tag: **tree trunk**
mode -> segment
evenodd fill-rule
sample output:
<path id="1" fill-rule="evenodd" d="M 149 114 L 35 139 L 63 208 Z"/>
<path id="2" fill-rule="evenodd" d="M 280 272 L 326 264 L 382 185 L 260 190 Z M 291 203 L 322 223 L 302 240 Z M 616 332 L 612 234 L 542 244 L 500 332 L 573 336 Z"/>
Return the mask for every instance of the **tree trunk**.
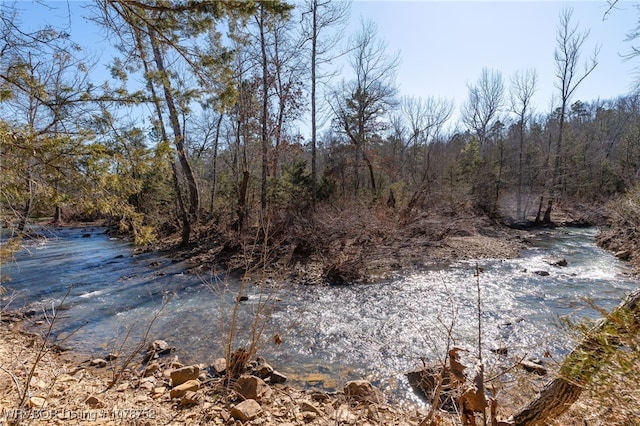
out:
<path id="1" fill-rule="evenodd" d="M 179 218 L 182 223 L 181 245 L 184 246 L 188 244 L 191 232 L 191 223 L 190 218 L 182 197 L 175 161 L 172 158 L 171 163 L 174 188 L 176 195 L 179 212 Z M 164 141 L 168 141 L 168 137 L 162 114 L 162 109 L 160 104 L 160 100 L 157 95 L 152 78 L 147 78 L 147 86 L 152 95 L 153 102 L 156 112 L 162 139 Z M 136 30 L 135 34 L 138 50 L 141 57 L 144 69 L 146 75 L 149 75 L 149 64 L 140 34 Z"/>
<path id="2" fill-rule="evenodd" d="M 546 224 L 550 224 L 552 223 L 551 219 L 551 215 L 553 203 L 553 199 L 549 199 L 548 202 L 547 208 L 545 211 L 543 218 L 543 223 Z"/>
<path id="3" fill-rule="evenodd" d="M 188 245 L 190 237 L 191 231 L 191 223 L 189 219 L 189 215 L 184 203 L 178 177 L 176 165 L 174 160 L 172 158 L 171 162 L 173 178 L 174 188 L 175 189 L 179 212 L 182 223 L 181 243 L 179 244 L 183 247 Z"/>
<path id="4" fill-rule="evenodd" d="M 375 177 L 372 164 L 368 157 L 363 152 L 363 159 L 367 166 L 369 172 L 371 185 L 371 191 L 373 196 L 375 197 L 377 188 L 376 189 L 376 184 Z"/>
<path id="5" fill-rule="evenodd" d="M 217 122 L 216 129 L 216 136 L 214 141 L 214 145 L 212 169 L 211 197 L 210 210 L 211 214 L 213 214 L 215 207 L 215 201 L 217 194 L 217 176 L 218 172 L 217 167 L 218 153 L 219 141 L 221 125 L 223 119 L 223 115 L 221 112 Z"/>
<path id="6" fill-rule="evenodd" d="M 261 208 L 263 212 L 266 210 L 267 202 L 267 188 L 268 166 L 268 146 L 269 142 L 268 127 L 268 89 L 269 85 L 268 78 L 268 64 L 266 51 L 265 18 L 266 12 L 264 8 L 264 3 L 261 3 L 259 20 L 260 40 L 261 57 L 262 67 L 262 102 L 261 125 L 262 164 L 261 177 Z"/>
<path id="7" fill-rule="evenodd" d="M 26 202 L 21 215 L 20 214 L 20 219 L 18 227 L 18 231 L 23 232 L 26 226 L 31 211 L 32 205 L 32 196 L 30 195 L 28 200 Z"/>
<path id="8" fill-rule="evenodd" d="M 28 191 L 28 198 L 23 209 L 18 226 L 18 231 L 23 232 L 25 228 L 32 209 L 34 196 L 33 193 L 33 181 L 31 178 L 31 172 L 27 169 L 27 178 L 26 176 Z"/>
<path id="9" fill-rule="evenodd" d="M 577 399 L 599 369 L 609 360 L 613 353 L 602 345 L 604 339 L 608 345 L 616 344 L 614 336 L 624 333 L 637 333 L 640 326 L 640 289 L 633 293 L 593 330 L 583 340 L 567 357 L 561 365 L 559 376 L 547 384 L 533 401 L 510 417 L 508 423 L 514 426 L 541 426 L 558 417 L 566 411 Z M 624 328 L 620 327 L 620 322 L 617 318 L 630 318 L 630 323 L 626 323 Z"/>
<path id="10" fill-rule="evenodd" d="M 63 220 L 62 217 L 62 210 L 59 204 L 55 206 L 54 216 L 53 220 L 55 225 L 61 225 Z"/>
<path id="11" fill-rule="evenodd" d="M 189 213 L 195 223 L 198 219 L 199 207 L 199 192 L 194 172 L 188 160 L 185 149 L 183 136 L 180 124 L 178 112 L 174 100 L 171 85 L 164 64 L 163 56 L 158 43 L 156 39 L 154 29 L 148 25 L 149 34 L 154 60 L 161 77 L 162 86 L 167 107 L 169 114 L 169 118 L 174 135 L 174 142 L 179 161 L 188 183 L 189 207 Z"/>
<path id="12" fill-rule="evenodd" d="M 312 202 L 312 206 L 315 211 L 317 199 L 317 154 L 316 150 L 317 145 L 316 100 L 316 73 L 318 26 L 317 10 L 318 6 L 317 1 L 313 1 L 312 10 L 311 62 L 311 180 Z"/>
<path id="13" fill-rule="evenodd" d="M 524 119 L 523 114 L 520 118 L 519 125 L 519 142 L 518 165 L 517 185 L 516 196 L 516 216 L 517 220 L 524 220 L 526 217 L 526 212 L 523 213 L 522 206 L 522 198 L 523 176 L 523 157 L 524 135 Z"/>
<path id="14" fill-rule="evenodd" d="M 237 230 L 240 231 L 243 229 L 245 219 L 247 215 L 246 202 L 246 196 L 248 188 L 250 174 L 248 170 L 243 171 L 243 175 L 239 193 L 237 213 L 238 218 L 237 223 Z"/>

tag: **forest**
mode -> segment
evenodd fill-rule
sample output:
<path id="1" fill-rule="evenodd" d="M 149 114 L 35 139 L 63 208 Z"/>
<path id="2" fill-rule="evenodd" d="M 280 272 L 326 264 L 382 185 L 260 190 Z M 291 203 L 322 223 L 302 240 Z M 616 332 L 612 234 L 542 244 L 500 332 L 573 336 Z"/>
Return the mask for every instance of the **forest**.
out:
<path id="1" fill-rule="evenodd" d="M 611 99 L 581 100 L 575 95 L 599 64 L 598 50 L 588 51 L 589 28 L 578 25 L 570 8 L 558 15 L 553 55 L 554 99 L 548 111 L 539 111 L 532 102 L 540 84 L 537 69 L 523 69 L 509 76 L 488 66 L 467 82 L 467 97 L 461 106 L 441 97 L 401 96 L 397 79 L 402 57 L 390 50 L 374 22 L 362 22 L 356 34 L 345 35 L 351 3 L 338 0 L 255 1 L 137 0 L 96 0 L 84 3 L 83 14 L 115 49 L 108 63 L 98 61 L 94 52 L 84 50 L 64 25 L 27 26 L 21 3 L 0 2 L 0 220 L 2 224 L 0 261 L 9 260 L 38 226 L 100 224 L 137 244 L 135 253 L 166 250 L 214 276 L 213 269 L 261 275 L 243 281 L 233 305 L 233 329 L 239 305 L 250 297 L 242 293 L 245 283 L 285 282 L 348 284 L 384 277 L 390 270 L 424 265 L 425 258 L 444 263 L 460 258 L 515 258 L 526 239 L 513 230 L 570 225 L 602 225 L 599 244 L 640 269 L 640 79 L 628 92 Z M 607 319 L 583 333 L 581 342 L 567 357 L 559 376 L 509 424 L 531 425 L 567 410 L 590 381 L 616 387 L 620 376 L 629 380 L 633 398 L 619 417 L 637 412 L 638 294 L 637 290 L 612 313 L 597 308 Z M 467 410 L 466 424 L 489 408 L 495 421 L 496 397 L 485 398 L 482 369 L 480 267 L 476 263 L 479 373 L 458 402 L 481 405 Z M 235 336 L 231 330 L 225 351 L 226 386 L 238 379 L 256 349 L 231 351 Z M 628 29 L 629 50 L 620 58 L 636 63 L 640 56 L 640 18 L 636 27 Z M 591 379 L 624 346 L 619 376 Z M 465 368 L 453 347 L 447 354 L 452 379 Z M 493 238 L 458 241 L 458 247 L 441 243 L 446 236 L 476 236 Z M 25 397 L 39 358 L 35 360 L 18 406 L 35 403 Z M 8 292 L 3 283 L 11 278 L 0 277 L 0 295 Z M 95 79 L 106 67 L 109 75 L 103 82 Z M 0 354 L 6 356 L 13 344 L 2 344 Z M 273 335 L 273 346 L 283 344 L 280 334 Z M 615 13 L 616 0 L 610 0 L 607 13 Z M 164 376 L 159 364 L 149 375 Z M 336 60 L 346 64 L 344 70 L 333 66 Z M 83 387 L 82 403 L 91 405 Z M 44 342 L 37 357 L 47 352 Z M 455 333 L 452 321 L 447 337 Z"/>
<path id="2" fill-rule="evenodd" d="M 577 27 L 568 8 L 558 18 L 554 61 L 556 104 L 550 112 L 535 111 L 530 103 L 538 85 L 536 69 L 526 69 L 506 77 L 498 69 L 486 68 L 468 84 L 468 99 L 457 110 L 450 100 L 433 97 L 399 96 L 395 78 L 401 58 L 389 51 L 374 22 L 364 22 L 345 48 L 340 45 L 350 3 L 338 1 L 271 2 L 93 1 L 86 13 L 117 48 L 117 56 L 109 64 L 110 80 L 98 83 L 92 78 L 96 65 L 64 29 L 46 25 L 36 29 L 23 29 L 21 11 L 15 4 L 2 3 L 0 67 L 0 136 L 3 178 L 0 187 L 3 223 L 19 235 L 31 219 L 46 217 L 59 224 L 105 217 L 142 246 L 172 235 L 180 235 L 177 244 L 186 247 L 210 233 L 267 237 L 269 228 L 302 232 L 312 238 L 314 217 L 323 211 L 339 211 L 345 218 L 369 210 L 405 226 L 418 217 L 451 217 L 464 213 L 518 226 L 553 223 L 558 208 L 595 213 L 597 220 L 637 221 L 637 210 L 621 219 L 602 208 L 626 195 L 631 205 L 638 200 L 640 172 L 640 91 L 632 90 L 613 99 L 579 100 L 573 94 L 598 64 L 597 52 L 584 52 L 589 29 Z M 350 68 L 346 79 L 327 66 L 337 58 L 345 58 Z M 637 42 L 639 29 L 629 28 L 629 40 Z M 632 47 L 627 59 L 637 60 L 638 50 Z M 458 126 L 450 125 L 455 112 L 461 117 Z M 314 250 L 299 243 L 296 251 Z M 303 136 L 301 126 L 311 130 Z"/>

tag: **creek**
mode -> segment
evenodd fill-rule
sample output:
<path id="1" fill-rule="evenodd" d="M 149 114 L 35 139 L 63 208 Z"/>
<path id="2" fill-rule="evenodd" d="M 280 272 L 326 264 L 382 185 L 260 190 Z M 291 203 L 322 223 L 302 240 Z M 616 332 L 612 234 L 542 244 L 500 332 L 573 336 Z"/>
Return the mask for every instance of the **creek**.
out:
<path id="1" fill-rule="evenodd" d="M 487 259 L 407 272 L 382 283 L 347 286 L 302 286 L 285 282 L 245 283 L 228 276 L 210 274 L 203 276 L 185 273 L 185 265 L 154 253 L 134 254 L 129 243 L 108 237 L 101 228 L 65 228 L 46 231 L 48 238 L 25 241 L 23 250 L 16 255 L 15 261 L 2 265 L 2 274 L 11 276 L 0 305 L 52 314 L 52 306 L 59 306 L 53 334 L 60 345 L 89 356 L 103 356 L 119 349 L 130 350 L 149 328 L 151 339 L 163 339 L 177 348 L 175 353 L 183 363 L 210 362 L 222 355 L 232 322 L 236 324 L 237 345 L 251 341 L 256 318 L 266 318 L 258 352 L 297 385 L 336 389 L 348 379 L 367 378 L 387 392 L 393 400 L 416 401 L 403 373 L 422 365 L 421 358 L 430 361 L 441 359 L 448 345 L 460 347 L 475 353 L 477 345 L 479 284 L 483 350 L 488 364 L 506 362 L 489 349 L 508 348 L 507 360 L 551 355 L 556 361 L 571 348 L 572 338 L 558 325 L 563 317 L 599 317 L 582 299 L 586 298 L 606 309 L 614 308 L 626 294 L 638 287 L 638 281 L 626 275 L 626 265 L 594 244 L 595 228 L 564 228 L 529 233 L 530 247 L 517 259 Z M 566 258 L 567 267 L 552 267 L 543 260 L 550 256 Z M 249 299 L 237 304 L 235 323 L 232 318 L 239 292 Z M 283 340 L 279 345 L 273 341 L 276 334 Z M 547 271 L 549 276 L 541 276 L 534 271 Z M 476 264 L 483 271 L 475 277 Z"/>

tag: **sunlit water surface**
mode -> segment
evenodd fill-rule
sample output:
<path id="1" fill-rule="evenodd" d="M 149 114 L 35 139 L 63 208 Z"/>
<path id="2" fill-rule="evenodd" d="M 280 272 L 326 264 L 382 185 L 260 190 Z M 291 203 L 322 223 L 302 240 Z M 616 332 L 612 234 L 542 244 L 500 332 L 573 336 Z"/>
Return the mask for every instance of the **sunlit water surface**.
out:
<path id="1" fill-rule="evenodd" d="M 610 310 L 639 283 L 624 275 L 626 265 L 593 244 L 597 229 L 570 229 L 531 233 L 532 247 L 516 259 L 480 260 L 476 264 L 483 271 L 475 277 L 476 262 L 459 262 L 443 268 L 415 271 L 384 283 L 336 287 L 295 285 L 271 282 L 258 286 L 249 283 L 242 291 L 249 299 L 237 305 L 237 345 L 250 341 L 256 313 L 264 313 L 268 319 L 258 351 L 277 369 L 288 374 L 297 384 L 330 389 L 351 378 L 368 378 L 387 392 L 390 398 L 405 401 L 415 400 L 403 373 L 421 365 L 421 359 L 434 360 L 442 357 L 447 345 L 462 347 L 476 353 L 478 326 L 478 284 L 480 289 L 483 352 L 488 363 L 495 364 L 524 356 L 542 357 L 547 353 L 559 358 L 570 348 L 571 340 L 557 325 L 561 316 L 597 316 L 583 301 L 585 297 Z M 133 255 L 129 243 L 111 239 L 100 228 L 51 230 L 48 239 L 28 241 L 13 263 L 2 265 L 2 274 L 12 276 L 1 304 L 16 308 L 24 306 L 51 314 L 51 307 L 64 303 L 55 324 L 56 338 L 79 353 L 101 355 L 118 349 L 124 341 L 127 349 L 140 340 L 155 317 L 149 336 L 170 342 L 182 362 L 209 362 L 223 354 L 222 347 L 229 334 L 234 305 L 241 285 L 237 280 L 218 275 L 197 276 L 183 273 L 184 265 L 152 253 Z M 543 259 L 550 256 L 562 256 L 569 262 L 567 267 L 551 267 Z M 497 359 L 489 349 L 508 347 L 507 359 Z M 277 345 L 272 340 L 277 333 L 283 341 Z M 533 271 L 548 271 L 550 276 L 540 276 Z"/>

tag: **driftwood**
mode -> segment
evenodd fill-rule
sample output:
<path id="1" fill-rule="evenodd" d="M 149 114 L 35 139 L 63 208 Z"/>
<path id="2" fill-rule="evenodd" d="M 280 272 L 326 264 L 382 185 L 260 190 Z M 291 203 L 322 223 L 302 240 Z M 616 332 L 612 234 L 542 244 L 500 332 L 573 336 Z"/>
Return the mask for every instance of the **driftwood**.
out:
<path id="1" fill-rule="evenodd" d="M 625 301 L 595 327 L 565 359 L 560 369 L 558 377 L 546 384 L 537 397 L 526 406 L 511 416 L 505 424 L 516 426 L 536 426 L 545 424 L 564 413 L 578 398 L 595 373 L 610 359 L 614 352 L 610 348 L 618 346 L 619 342 L 618 336 L 622 333 L 636 333 L 640 327 L 640 289 L 627 296 Z M 626 323 L 621 326 L 620 321 Z"/>

